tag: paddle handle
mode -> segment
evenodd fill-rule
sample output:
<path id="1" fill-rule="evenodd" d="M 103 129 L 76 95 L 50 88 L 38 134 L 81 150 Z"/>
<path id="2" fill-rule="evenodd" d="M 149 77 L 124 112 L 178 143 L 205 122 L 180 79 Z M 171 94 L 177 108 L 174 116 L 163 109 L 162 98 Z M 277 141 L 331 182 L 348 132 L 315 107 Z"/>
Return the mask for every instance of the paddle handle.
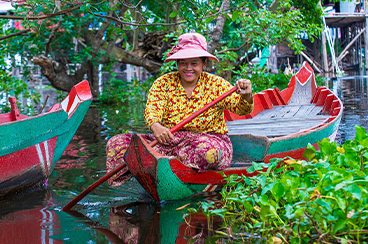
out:
<path id="1" fill-rule="evenodd" d="M 172 128 L 170 130 L 171 133 L 175 132 L 181 129 L 185 125 L 190 122 L 195 118 L 212 107 L 217 103 L 224 99 L 236 91 L 237 89 L 238 88 L 234 87 L 233 88 L 220 96 L 205 106 L 198 110 L 192 114 L 176 125 Z M 158 141 L 156 139 L 149 144 L 152 147 L 156 145 L 157 145 Z"/>

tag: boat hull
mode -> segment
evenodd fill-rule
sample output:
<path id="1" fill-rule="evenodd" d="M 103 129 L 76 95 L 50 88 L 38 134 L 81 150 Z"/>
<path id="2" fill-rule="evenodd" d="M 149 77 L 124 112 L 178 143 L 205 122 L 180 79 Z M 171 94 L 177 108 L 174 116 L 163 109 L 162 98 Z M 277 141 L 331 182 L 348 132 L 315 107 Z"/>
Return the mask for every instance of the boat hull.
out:
<path id="1" fill-rule="evenodd" d="M 228 168 L 222 171 L 208 171 L 200 173 L 184 165 L 176 158 L 162 155 L 153 150 L 141 135 L 133 134 L 129 145 L 125 153 L 124 158 L 128 166 L 130 171 L 144 189 L 152 196 L 155 201 L 159 202 L 169 200 L 176 200 L 188 197 L 200 192 L 212 192 L 219 188 L 223 183 L 224 176 L 235 174 L 251 177 L 258 173 L 249 173 L 247 170 L 248 167 L 234 167 Z"/>
<path id="2" fill-rule="evenodd" d="M 7 138 L 0 141 L 0 197 L 44 182 L 52 172 L 54 168 L 76 131 L 83 119 L 91 103 L 92 96 L 90 92 L 88 82 L 84 81 L 75 86 L 67 98 L 66 104 L 63 109 L 63 103 L 51 109 L 51 111 L 32 117 L 7 122 L 0 124 L 0 138 Z M 68 103 L 73 104 L 68 107 Z"/>

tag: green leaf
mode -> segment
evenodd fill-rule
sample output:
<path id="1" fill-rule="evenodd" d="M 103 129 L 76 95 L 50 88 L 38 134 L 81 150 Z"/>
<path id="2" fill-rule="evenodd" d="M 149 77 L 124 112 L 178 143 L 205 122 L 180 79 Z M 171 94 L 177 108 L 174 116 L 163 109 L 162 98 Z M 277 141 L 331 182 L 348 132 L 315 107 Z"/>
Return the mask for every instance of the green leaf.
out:
<path id="1" fill-rule="evenodd" d="M 261 208 L 260 217 L 262 221 L 267 221 L 268 219 L 267 217 L 270 213 L 270 206 L 264 206 Z"/>
<path id="2" fill-rule="evenodd" d="M 272 192 L 274 196 L 277 200 L 281 198 L 284 194 L 285 193 L 285 189 L 282 183 L 278 183 L 274 184 L 274 185 L 272 189 Z"/>
<path id="3" fill-rule="evenodd" d="M 325 199 L 320 198 L 318 199 L 316 199 L 315 202 L 320 205 L 320 206 L 326 208 L 330 213 L 332 210 L 332 209 L 329 203 L 324 200 Z"/>
<path id="4" fill-rule="evenodd" d="M 359 200 L 360 200 L 362 196 L 362 192 L 359 186 L 355 184 L 351 184 L 353 185 L 350 185 L 346 187 L 344 187 L 344 191 L 345 189 L 346 191 L 351 193 L 353 196 L 355 198 Z"/>
<path id="5" fill-rule="evenodd" d="M 175 11 L 175 12 L 170 13 L 169 17 L 172 18 L 176 17 L 178 15 L 179 11 Z"/>
<path id="6" fill-rule="evenodd" d="M 212 17 L 207 18 L 205 21 L 208 25 L 216 16 L 212 16 Z"/>
<path id="7" fill-rule="evenodd" d="M 298 208 L 294 213 L 296 218 L 300 218 L 304 213 L 304 208 Z"/>
<path id="8" fill-rule="evenodd" d="M 239 17 L 242 12 L 236 10 L 236 12 L 235 10 L 232 14 L 232 21 L 234 21 Z"/>
<path id="9" fill-rule="evenodd" d="M 347 220 L 345 219 L 339 219 L 338 221 L 334 222 L 333 234 L 334 234 L 338 231 L 344 228 L 347 222 Z"/>
<path id="10" fill-rule="evenodd" d="M 310 144 L 309 143 L 303 154 L 303 157 L 310 161 L 312 161 L 316 156 L 316 151 L 314 147 Z"/>
<path id="11" fill-rule="evenodd" d="M 268 205 L 269 203 L 268 199 L 269 201 L 269 199 L 267 195 L 262 195 L 260 199 L 260 203 L 263 205 Z"/>
<path id="12" fill-rule="evenodd" d="M 355 140 L 359 143 L 363 140 L 367 138 L 368 137 L 367 134 L 366 130 L 362 127 L 357 125 L 355 126 L 356 132 Z"/>
<path id="13" fill-rule="evenodd" d="M 260 184 L 263 189 L 266 184 L 267 182 L 267 177 L 264 175 L 260 175 L 258 178 Z"/>
<path id="14" fill-rule="evenodd" d="M 215 215 L 220 216 L 224 219 L 225 219 L 225 214 L 227 213 L 227 209 L 215 209 L 210 211 L 211 215 Z"/>
<path id="15" fill-rule="evenodd" d="M 263 195 L 273 188 L 273 186 L 276 184 L 273 182 L 267 185 L 267 186 L 262 189 L 261 195 Z"/>
<path id="16" fill-rule="evenodd" d="M 243 205 L 245 209 L 248 213 L 251 213 L 253 210 L 253 206 L 247 201 L 243 201 Z"/>

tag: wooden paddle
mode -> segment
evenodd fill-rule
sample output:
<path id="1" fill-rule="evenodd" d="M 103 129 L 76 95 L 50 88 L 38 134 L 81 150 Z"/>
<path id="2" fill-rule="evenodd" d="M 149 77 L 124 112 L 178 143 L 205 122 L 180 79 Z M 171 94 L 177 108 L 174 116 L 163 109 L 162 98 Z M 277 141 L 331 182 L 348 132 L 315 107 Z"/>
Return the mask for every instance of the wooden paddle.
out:
<path id="1" fill-rule="evenodd" d="M 91 185 L 86 189 L 83 191 L 62 208 L 62 211 L 68 211 L 76 204 L 88 194 L 104 182 L 117 173 L 122 170 L 123 170 L 123 174 L 127 174 L 129 170 L 126 164 L 127 163 L 122 163 L 122 164 L 115 168 L 104 176 Z M 238 88 L 234 87 L 232 89 L 217 98 L 202 108 L 192 114 L 186 118 L 178 124 L 172 128 L 170 130 L 171 133 L 175 132 L 181 129 L 184 125 L 188 123 L 201 114 L 222 100 L 236 91 L 237 89 Z M 155 146 L 158 143 L 156 139 L 155 141 L 151 142 L 150 145 L 151 147 Z"/>

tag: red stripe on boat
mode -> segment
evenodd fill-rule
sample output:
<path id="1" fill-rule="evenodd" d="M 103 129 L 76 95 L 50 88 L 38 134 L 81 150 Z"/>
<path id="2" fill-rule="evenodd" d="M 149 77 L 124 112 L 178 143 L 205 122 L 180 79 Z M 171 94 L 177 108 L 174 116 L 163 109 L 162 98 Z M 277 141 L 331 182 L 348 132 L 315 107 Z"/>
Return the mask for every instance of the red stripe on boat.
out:
<path id="1" fill-rule="evenodd" d="M 21 172 L 23 172 L 32 167 L 39 165 L 41 161 L 38 154 L 37 149 L 35 145 L 23 149 L 0 157 L 0 164 L 2 165 L 2 169 L 0 172 L 0 182 L 4 181 L 13 177 L 17 175 Z M 53 153 L 56 143 L 57 137 L 56 137 L 49 140 L 48 145 L 49 149 L 50 159 L 52 162 Z M 45 155 L 45 150 L 43 149 L 43 155 Z M 13 162 L 10 164 L 6 162 Z"/>

